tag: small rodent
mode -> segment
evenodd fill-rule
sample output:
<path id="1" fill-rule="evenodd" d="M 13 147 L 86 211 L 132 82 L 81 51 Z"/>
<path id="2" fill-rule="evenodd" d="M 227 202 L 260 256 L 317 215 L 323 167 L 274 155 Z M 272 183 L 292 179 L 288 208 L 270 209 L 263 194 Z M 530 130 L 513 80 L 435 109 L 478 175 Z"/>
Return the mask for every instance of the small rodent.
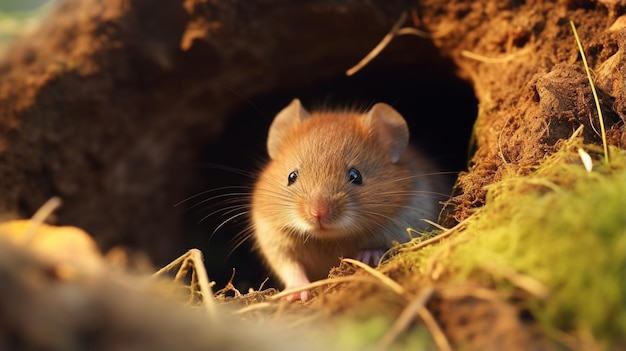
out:
<path id="1" fill-rule="evenodd" d="M 337 266 L 342 256 L 376 264 L 384 252 L 395 242 L 405 242 L 410 239 L 406 228 L 423 229 L 426 224 L 419 219 L 436 220 L 441 207 L 439 202 L 446 199 L 448 193 L 447 182 L 430 161 L 409 145 L 409 130 L 404 118 L 392 107 L 384 103 L 378 103 L 365 113 L 353 111 L 322 111 L 310 113 L 302 107 L 299 99 L 294 99 L 289 105 L 277 114 L 270 127 L 267 142 L 267 151 L 271 159 L 259 176 L 253 191 L 251 216 L 256 245 L 268 264 L 287 289 L 300 287 L 314 280 L 326 278 L 331 267 Z M 307 300 L 309 292 L 305 291 L 287 298 Z"/>

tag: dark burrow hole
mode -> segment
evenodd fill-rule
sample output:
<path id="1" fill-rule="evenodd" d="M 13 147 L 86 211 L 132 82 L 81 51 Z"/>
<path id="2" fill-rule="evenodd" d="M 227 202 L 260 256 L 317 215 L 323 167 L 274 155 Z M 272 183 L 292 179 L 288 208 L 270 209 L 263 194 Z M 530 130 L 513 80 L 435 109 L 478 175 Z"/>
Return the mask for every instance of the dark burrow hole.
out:
<path id="1" fill-rule="evenodd" d="M 466 169 L 469 139 L 477 111 L 477 102 L 470 85 L 454 75 L 455 69 L 450 63 L 442 59 L 443 64 L 375 65 L 351 77 L 342 76 L 332 80 L 321 82 L 310 88 L 290 89 L 265 96 L 243 97 L 240 108 L 230 116 L 228 124 L 217 142 L 206 145 L 202 155 L 193 171 L 196 178 L 189 188 L 189 196 L 209 190 L 232 186 L 247 186 L 247 189 L 235 188 L 219 190 L 199 196 L 186 203 L 185 228 L 185 244 L 190 248 L 198 248 L 204 252 L 209 278 L 217 283 L 216 289 L 222 288 L 228 281 L 234 268 L 236 273 L 233 283 L 244 294 L 251 287 L 257 289 L 265 279 L 271 275 L 256 252 L 252 250 L 253 239 L 247 240 L 233 251 L 233 246 L 238 243 L 237 234 L 245 230 L 248 224 L 248 216 L 241 215 L 220 226 L 226 220 L 243 212 L 243 208 L 223 213 L 212 213 L 220 209 L 245 202 L 246 194 L 208 199 L 221 194 L 250 192 L 254 183 L 254 174 L 260 170 L 267 157 L 265 146 L 267 132 L 274 115 L 296 97 L 301 99 L 304 107 L 309 110 L 321 107 L 367 107 L 377 102 L 388 102 L 405 117 L 410 127 L 412 143 L 423 149 L 436 160 L 444 171 L 458 172 Z M 271 279 L 264 287 L 280 287 L 277 281 Z M 240 170 L 250 175 L 245 175 L 235 170 Z"/>

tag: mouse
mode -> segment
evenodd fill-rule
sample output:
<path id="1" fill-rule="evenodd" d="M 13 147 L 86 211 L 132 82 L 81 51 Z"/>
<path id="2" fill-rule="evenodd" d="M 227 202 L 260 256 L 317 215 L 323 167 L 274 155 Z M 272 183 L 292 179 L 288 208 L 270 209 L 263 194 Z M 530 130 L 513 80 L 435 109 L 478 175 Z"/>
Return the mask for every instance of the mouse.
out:
<path id="1" fill-rule="evenodd" d="M 448 198 L 451 187 L 432 161 L 409 143 L 409 128 L 402 115 L 387 103 L 377 103 L 365 112 L 348 109 L 342 110 L 322 110 L 310 112 L 303 107 L 299 99 L 295 99 L 277 114 L 270 126 L 266 143 L 269 160 L 260 172 L 253 188 L 251 206 L 251 223 L 255 245 L 266 263 L 287 289 L 298 288 L 328 276 L 330 269 L 339 264 L 341 258 L 353 258 L 375 266 L 386 251 L 395 244 L 411 240 L 407 227 L 422 231 L 427 225 L 422 219 L 436 221 L 444 200 Z M 309 300 L 309 291 L 305 290 L 288 296 L 287 300 Z"/>

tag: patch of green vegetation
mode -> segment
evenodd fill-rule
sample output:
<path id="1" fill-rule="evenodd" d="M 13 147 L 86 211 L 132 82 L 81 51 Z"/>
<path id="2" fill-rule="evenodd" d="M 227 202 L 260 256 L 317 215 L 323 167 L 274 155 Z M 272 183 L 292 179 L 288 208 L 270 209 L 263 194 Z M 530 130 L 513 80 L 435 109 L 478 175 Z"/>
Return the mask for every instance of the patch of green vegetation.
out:
<path id="1" fill-rule="evenodd" d="M 393 321 L 386 317 L 380 316 L 376 316 L 360 320 L 353 319 L 343 320 L 333 332 L 333 337 L 337 338 L 333 344 L 336 349 L 345 350 L 358 350 L 371 349 L 380 342 L 386 332 L 391 328 Z M 403 334 L 399 339 L 394 340 L 393 344 L 385 349 L 390 351 L 397 350 L 434 350 L 435 346 L 430 335 L 424 326 L 414 328 L 411 332 Z"/>
<path id="2" fill-rule="evenodd" d="M 12 12 L 19 11 L 31 11 L 45 4 L 56 0 L 0 0 L 0 11 Z"/>
<path id="3" fill-rule="evenodd" d="M 602 156 L 602 147 L 583 145 L 580 140 L 564 141 L 561 150 L 548 158 L 529 175 L 511 175 L 489 187 L 486 205 L 467 221 L 465 229 L 438 248 L 452 251 L 443 258 L 453 280 L 478 280 L 492 285 L 504 296 L 520 289 L 528 291 L 527 307 L 549 335 L 580 340 L 591 335 L 592 340 L 604 346 L 626 345 L 626 313 L 626 151 L 611 147 L 611 164 L 598 161 Z M 583 166 L 579 153 L 580 147 L 596 157 L 593 170 L 587 171 Z"/>
<path id="4" fill-rule="evenodd" d="M 5 45 L 21 33 L 35 26 L 42 18 L 48 14 L 55 0 L 34 0 L 12 1 L 0 0 L 0 47 Z"/>

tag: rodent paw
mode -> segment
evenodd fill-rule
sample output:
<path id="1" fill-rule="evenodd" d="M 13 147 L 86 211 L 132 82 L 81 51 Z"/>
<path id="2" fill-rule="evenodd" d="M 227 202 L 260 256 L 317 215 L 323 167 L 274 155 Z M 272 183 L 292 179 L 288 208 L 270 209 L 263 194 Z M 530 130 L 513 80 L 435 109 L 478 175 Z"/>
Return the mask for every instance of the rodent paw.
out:
<path id="1" fill-rule="evenodd" d="M 384 253 L 384 250 L 380 249 L 368 249 L 366 250 L 362 250 L 358 252 L 355 258 L 356 259 L 371 266 L 376 267 L 378 264 Z"/>
<path id="2" fill-rule="evenodd" d="M 309 298 L 309 291 L 307 290 L 303 290 L 305 291 L 296 292 L 286 296 L 282 299 L 289 301 L 294 301 L 301 300 L 302 302 L 306 302 Z"/>

